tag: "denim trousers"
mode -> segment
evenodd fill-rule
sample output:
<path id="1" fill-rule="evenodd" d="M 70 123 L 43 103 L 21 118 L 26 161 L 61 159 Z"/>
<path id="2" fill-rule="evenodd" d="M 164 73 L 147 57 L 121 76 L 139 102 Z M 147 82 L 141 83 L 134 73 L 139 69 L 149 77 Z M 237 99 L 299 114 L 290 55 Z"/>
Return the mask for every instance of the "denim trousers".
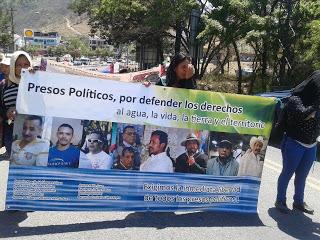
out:
<path id="1" fill-rule="evenodd" d="M 295 203 L 300 204 L 304 202 L 304 191 L 305 187 L 306 179 L 316 157 L 317 146 L 309 148 L 302 145 L 293 139 L 289 137 L 284 137 L 281 145 L 281 149 L 283 160 L 283 166 L 282 171 L 278 179 L 277 194 L 277 200 L 284 202 L 286 201 L 286 193 L 289 181 L 295 172 L 294 186 L 295 190 L 294 196 L 293 198 Z"/>

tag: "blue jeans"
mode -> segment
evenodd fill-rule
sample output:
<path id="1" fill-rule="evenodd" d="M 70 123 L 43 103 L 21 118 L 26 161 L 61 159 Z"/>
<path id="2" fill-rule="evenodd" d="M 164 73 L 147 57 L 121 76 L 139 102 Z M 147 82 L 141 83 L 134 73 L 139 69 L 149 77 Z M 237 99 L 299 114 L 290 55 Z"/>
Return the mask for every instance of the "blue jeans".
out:
<path id="1" fill-rule="evenodd" d="M 306 179 L 311 168 L 316 158 L 316 151 L 317 147 L 308 148 L 303 146 L 291 138 L 289 137 L 285 137 L 281 145 L 281 149 L 283 160 L 283 168 L 281 173 L 278 179 L 277 196 L 277 200 L 284 202 L 286 201 L 286 193 L 289 181 L 295 172 L 295 178 L 294 183 L 295 189 L 295 193 L 293 198 L 295 203 L 300 204 L 304 202 L 304 192 Z"/>

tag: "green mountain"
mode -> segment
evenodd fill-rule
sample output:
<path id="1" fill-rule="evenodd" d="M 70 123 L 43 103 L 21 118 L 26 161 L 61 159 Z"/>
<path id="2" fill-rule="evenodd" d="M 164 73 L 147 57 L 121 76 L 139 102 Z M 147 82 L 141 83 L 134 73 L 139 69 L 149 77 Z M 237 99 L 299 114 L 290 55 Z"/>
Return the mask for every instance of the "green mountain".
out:
<path id="1" fill-rule="evenodd" d="M 80 17 L 71 11 L 68 6 L 71 0 L 31 0 L 27 1 L 20 1 L 23 3 L 14 6 L 14 12 L 15 32 L 20 35 L 22 35 L 25 28 L 30 28 L 34 30 L 43 31 L 57 31 L 63 36 L 67 37 L 80 35 L 85 36 L 89 34 L 90 28 L 87 23 L 87 19 L 84 15 Z"/>

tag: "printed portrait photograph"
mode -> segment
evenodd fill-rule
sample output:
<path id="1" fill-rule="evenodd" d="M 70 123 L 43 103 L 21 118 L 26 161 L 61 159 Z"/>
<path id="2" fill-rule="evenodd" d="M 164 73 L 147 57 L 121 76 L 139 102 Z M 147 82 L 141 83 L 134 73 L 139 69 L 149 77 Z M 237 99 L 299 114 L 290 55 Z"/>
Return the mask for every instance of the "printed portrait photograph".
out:
<path id="1" fill-rule="evenodd" d="M 122 170 L 139 170 L 140 168 L 141 161 L 142 143 L 144 131 L 144 126 L 140 125 L 136 125 L 120 123 L 113 123 L 113 143 L 111 147 L 111 153 L 114 163 L 113 169 Z"/>
<path id="2" fill-rule="evenodd" d="M 75 119 L 57 118 L 53 118 L 52 125 L 51 133 L 49 154 L 48 161 L 48 167 L 57 167 L 78 168 L 79 164 L 80 152 L 81 144 L 83 129 L 83 121 Z"/>
<path id="3" fill-rule="evenodd" d="M 142 146 L 141 162 L 140 171 L 149 172 L 160 172 L 205 174 L 206 164 L 208 157 L 209 148 L 208 143 L 209 131 L 198 131 L 187 129 L 168 128 L 153 126 L 146 126 L 145 128 Z"/>
<path id="4" fill-rule="evenodd" d="M 16 118 L 14 122 L 13 136 L 12 139 L 6 139 L 6 140 L 12 141 L 11 149 L 6 149 L 10 152 L 10 165 L 36 166 L 47 166 L 48 158 L 48 153 L 50 145 L 50 141 L 52 122 L 52 118 L 48 117 L 44 117 L 33 115 L 25 115 L 19 114 Z"/>
<path id="5" fill-rule="evenodd" d="M 114 163 L 113 159 L 110 153 L 110 149 L 112 141 L 112 123 L 104 121 L 82 120 L 83 130 L 83 134 L 81 140 L 81 149 L 79 163 L 79 168 L 109 170 L 113 167 Z"/>
<path id="6" fill-rule="evenodd" d="M 243 135 L 232 133 L 210 132 L 209 143 L 209 161 L 208 159 L 206 174 L 217 176 L 251 176 L 261 178 L 266 150 L 268 142 L 268 139 L 261 137 L 263 136 Z"/>

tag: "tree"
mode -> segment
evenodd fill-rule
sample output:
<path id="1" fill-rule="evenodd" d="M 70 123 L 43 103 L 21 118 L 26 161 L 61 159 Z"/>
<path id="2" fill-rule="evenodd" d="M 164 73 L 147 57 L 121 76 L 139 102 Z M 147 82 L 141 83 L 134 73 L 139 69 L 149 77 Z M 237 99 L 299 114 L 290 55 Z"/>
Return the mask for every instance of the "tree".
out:
<path id="1" fill-rule="evenodd" d="M 248 22 L 249 17 L 247 13 L 251 3 L 249 0 L 209 0 L 212 7 L 212 11 L 206 14 L 205 19 L 204 17 L 205 26 L 204 30 L 200 33 L 199 37 L 203 42 L 208 44 L 208 48 L 204 55 L 204 58 L 208 58 L 208 61 L 201 67 L 200 76 L 204 74 L 209 62 L 217 55 L 219 54 L 222 49 L 228 49 L 229 46 L 232 46 L 235 53 L 238 67 L 238 93 L 242 93 L 242 69 L 241 65 L 240 52 L 237 44 L 239 40 L 243 39 L 250 30 Z"/>
<path id="2" fill-rule="evenodd" d="M 310 23 L 308 27 L 309 29 L 307 35 L 307 36 L 301 43 L 300 49 L 298 50 L 302 53 L 303 59 L 303 60 L 314 68 L 316 69 L 320 69 L 320 20 L 315 20 Z"/>
<path id="3" fill-rule="evenodd" d="M 43 49 L 43 47 L 39 45 L 33 45 L 26 47 L 25 51 L 26 50 L 31 56 L 33 56 L 41 50 Z"/>
<path id="4" fill-rule="evenodd" d="M 24 4 L 35 3 L 35 0 L 2 0 L 0 3 L 0 49 L 1 47 L 9 51 L 11 45 L 11 50 L 13 51 L 15 47 L 14 44 L 15 25 L 14 24 L 14 11 L 15 13 L 17 7 L 22 5 Z"/>
<path id="5" fill-rule="evenodd" d="M 57 45 L 59 46 L 49 47 L 48 50 L 48 55 L 51 56 L 61 57 L 66 54 L 67 54 L 67 50 L 65 46 L 63 45 Z"/>
<path id="6" fill-rule="evenodd" d="M 88 44 L 84 39 L 75 38 L 71 38 L 67 40 L 66 49 L 69 54 L 74 58 L 72 59 L 78 58 L 82 56 L 89 56 L 91 51 L 90 50 Z"/>
<path id="7" fill-rule="evenodd" d="M 103 57 L 103 58 L 112 56 L 112 52 L 108 49 L 104 48 L 97 48 L 95 51 L 95 56 L 98 57 Z"/>
<path id="8" fill-rule="evenodd" d="M 215 0 L 211 0 L 211 10 L 205 15 L 204 20 L 205 27 L 198 37 L 202 40 L 209 46 L 205 52 L 204 57 L 210 60 L 221 54 L 221 51 L 225 52 L 227 47 L 232 46 L 236 56 L 239 74 L 238 79 L 238 92 L 241 92 L 241 68 L 240 53 L 236 43 L 244 41 L 254 49 L 255 55 L 253 63 L 254 76 L 251 80 L 251 93 L 253 90 L 253 84 L 258 76 L 263 82 L 264 91 L 266 88 L 267 82 L 273 75 L 279 85 L 292 85 L 297 83 L 297 79 L 303 80 L 310 71 L 300 71 L 307 65 L 311 66 L 308 61 L 312 64 L 316 62 L 318 49 L 318 37 L 317 33 L 319 29 L 316 21 L 320 16 L 320 2 L 315 0 L 247 0 L 243 1 L 237 0 L 227 0 L 223 1 Z M 206 69 L 205 65 L 201 70 Z M 210 44 L 213 42 L 217 44 Z"/>
<path id="9" fill-rule="evenodd" d="M 296 83 L 302 81 L 312 70 L 312 64 L 304 61 L 309 59 L 308 58 L 304 58 L 305 54 L 310 49 L 307 47 L 313 47 L 317 46 L 317 39 L 314 35 L 314 25 L 320 17 L 320 2 L 316 0 L 302 0 L 298 1 L 293 1 L 292 11 L 292 15 L 289 26 L 291 30 L 291 44 L 289 49 L 290 51 L 283 50 L 283 55 L 286 59 L 285 64 L 286 66 L 282 72 L 280 68 L 280 76 L 279 76 L 281 84 L 286 83 Z M 301 69 L 306 69 L 305 64 L 309 64 L 309 71 L 301 71 Z M 314 52 L 314 58 L 320 54 L 315 52 Z"/>
<path id="10" fill-rule="evenodd" d="M 152 1 L 144 0 L 128 0 L 124 1 L 112 0 L 97 1 L 79 0 L 74 0 L 70 6 L 71 9 L 79 14 L 87 14 L 89 17 L 89 24 L 91 25 L 93 34 L 98 32 L 104 37 L 108 37 L 113 44 L 125 44 L 134 41 L 144 45 L 152 46 L 157 48 L 159 55 L 159 61 L 163 61 L 163 41 L 167 38 L 175 38 L 175 32 L 178 27 L 181 31 L 181 36 L 183 36 L 182 44 L 187 49 L 187 41 L 188 34 L 183 34 L 184 29 L 182 23 L 188 22 L 191 9 L 198 6 L 195 0 L 156 0 Z"/>
<path id="11" fill-rule="evenodd" d="M 9 48 L 12 43 L 12 39 L 10 33 L 10 18 L 8 12 L 3 9 L 2 10 L 0 5 L 0 48 L 2 48 L 4 50 L 8 51 Z"/>

